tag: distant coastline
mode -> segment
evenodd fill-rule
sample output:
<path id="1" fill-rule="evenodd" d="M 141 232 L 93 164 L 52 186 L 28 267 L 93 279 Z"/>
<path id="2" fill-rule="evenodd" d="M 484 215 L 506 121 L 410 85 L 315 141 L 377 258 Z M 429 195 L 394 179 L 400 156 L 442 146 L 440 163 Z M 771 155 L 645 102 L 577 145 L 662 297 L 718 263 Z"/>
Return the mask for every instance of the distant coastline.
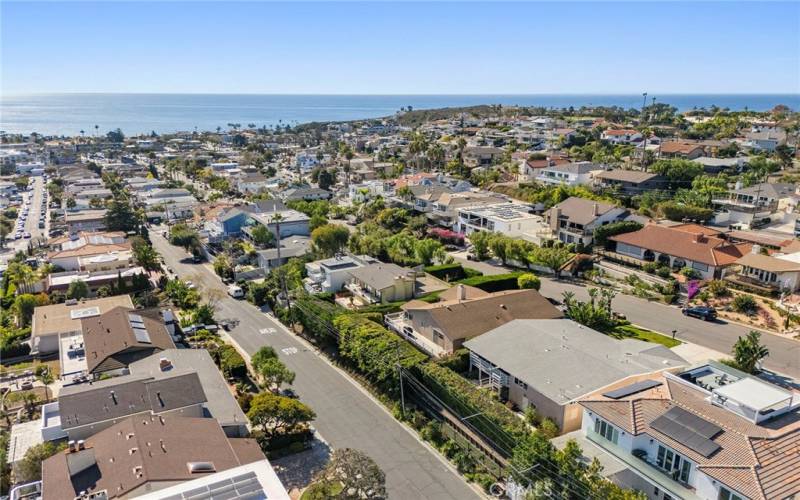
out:
<path id="1" fill-rule="evenodd" d="M 392 115 L 401 108 L 428 109 L 493 104 L 562 108 L 588 106 L 619 106 L 625 108 L 639 108 L 643 104 L 641 94 L 413 95 L 340 95 L 216 94 L 129 94 L 73 93 L 5 96 L 0 99 L 0 130 L 10 133 L 38 133 L 46 135 L 79 135 L 82 129 L 86 135 L 93 135 L 97 124 L 99 134 L 120 127 L 127 136 L 155 132 L 160 134 L 178 131 L 210 131 L 227 128 L 227 123 L 253 124 L 257 126 L 294 125 L 311 122 L 342 121 L 379 118 Z M 657 94 L 648 96 L 648 105 L 655 96 L 656 102 L 669 104 L 681 111 L 714 106 L 736 110 L 766 111 L 781 103 L 795 110 L 800 109 L 800 94 Z"/>

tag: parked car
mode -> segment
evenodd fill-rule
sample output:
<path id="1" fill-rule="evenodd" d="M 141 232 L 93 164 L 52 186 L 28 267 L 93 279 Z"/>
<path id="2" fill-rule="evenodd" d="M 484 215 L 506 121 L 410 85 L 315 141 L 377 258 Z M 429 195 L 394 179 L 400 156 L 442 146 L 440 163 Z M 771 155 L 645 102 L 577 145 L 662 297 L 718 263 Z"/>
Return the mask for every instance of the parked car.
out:
<path id="1" fill-rule="evenodd" d="M 227 292 L 232 298 L 239 299 L 244 297 L 244 292 L 242 288 L 240 286 L 236 285 L 230 285 L 227 290 Z"/>
<path id="2" fill-rule="evenodd" d="M 693 317 L 707 321 L 714 321 L 717 317 L 717 311 L 712 307 L 699 306 L 695 307 L 683 308 L 683 314 L 687 316 Z"/>

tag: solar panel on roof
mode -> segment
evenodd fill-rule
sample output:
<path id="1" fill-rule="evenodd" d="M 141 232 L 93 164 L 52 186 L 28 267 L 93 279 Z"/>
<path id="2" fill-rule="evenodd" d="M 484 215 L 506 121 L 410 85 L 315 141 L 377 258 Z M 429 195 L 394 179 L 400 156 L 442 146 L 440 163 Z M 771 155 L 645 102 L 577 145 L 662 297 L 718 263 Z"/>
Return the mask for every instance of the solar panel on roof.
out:
<path id="1" fill-rule="evenodd" d="M 147 330 L 142 328 L 135 328 L 134 326 L 133 330 L 135 337 L 138 342 L 145 343 L 151 343 L 151 339 Z"/>
<path id="2" fill-rule="evenodd" d="M 143 322 L 143 318 L 139 315 L 130 313 L 129 315 L 128 313 L 129 320 L 132 322 L 136 322 L 141 323 Z"/>
<path id="3" fill-rule="evenodd" d="M 196 488 L 168 497 L 171 500 L 206 500 L 229 499 L 259 499 L 263 500 L 267 498 L 262 486 L 257 477 L 253 472 L 243 474 L 208 485 Z"/>
<path id="4" fill-rule="evenodd" d="M 619 399 L 634 394 L 662 385 L 661 381 L 649 380 L 645 380 L 639 382 L 633 383 L 623 387 L 604 393 L 603 396 L 612 399 Z"/>
<path id="5" fill-rule="evenodd" d="M 671 418 L 667 412 L 654 420 L 650 425 L 650 427 L 678 442 L 706 458 L 715 452 L 720 449 L 720 445 L 701 435 L 677 421 Z"/>
<path id="6" fill-rule="evenodd" d="M 686 427 L 705 438 L 710 439 L 723 430 L 719 426 L 683 409 L 679 407 L 674 407 L 664 414 L 669 418 Z"/>

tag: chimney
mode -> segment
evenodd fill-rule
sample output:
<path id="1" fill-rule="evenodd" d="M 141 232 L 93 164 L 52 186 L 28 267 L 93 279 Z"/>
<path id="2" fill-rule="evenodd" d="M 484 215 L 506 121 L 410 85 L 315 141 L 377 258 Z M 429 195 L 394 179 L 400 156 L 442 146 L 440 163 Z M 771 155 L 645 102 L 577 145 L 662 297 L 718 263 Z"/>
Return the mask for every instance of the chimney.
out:
<path id="1" fill-rule="evenodd" d="M 558 230 L 559 224 L 559 220 L 561 216 L 561 209 L 553 207 L 550 212 L 550 227 L 554 232 Z"/>
<path id="2" fill-rule="evenodd" d="M 459 284 L 458 286 L 457 284 L 457 297 L 459 301 L 467 300 L 466 299 L 466 289 L 464 285 L 463 284 Z"/>
<path id="3" fill-rule="evenodd" d="M 67 465 L 70 477 L 73 477 L 96 464 L 96 460 L 94 450 L 91 448 L 86 448 L 81 440 L 76 450 L 68 450 L 66 454 Z"/>
<path id="4" fill-rule="evenodd" d="M 165 357 L 161 357 L 159 363 L 160 371 L 166 371 L 172 368 L 171 360 Z"/>
<path id="5" fill-rule="evenodd" d="M 599 212 L 599 208 L 597 203 L 594 203 L 592 206 L 592 212 L 595 217 L 598 216 Z"/>

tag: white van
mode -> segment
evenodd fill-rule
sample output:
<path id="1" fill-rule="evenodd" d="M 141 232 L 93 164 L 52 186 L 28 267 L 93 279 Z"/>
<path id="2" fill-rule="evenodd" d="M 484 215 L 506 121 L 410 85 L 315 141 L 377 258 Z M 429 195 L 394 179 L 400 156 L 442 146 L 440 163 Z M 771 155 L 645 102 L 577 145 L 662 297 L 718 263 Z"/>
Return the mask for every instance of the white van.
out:
<path id="1" fill-rule="evenodd" d="M 239 299 L 244 297 L 244 292 L 242 288 L 237 285 L 230 285 L 228 288 L 227 293 L 232 297 L 236 299 Z"/>

